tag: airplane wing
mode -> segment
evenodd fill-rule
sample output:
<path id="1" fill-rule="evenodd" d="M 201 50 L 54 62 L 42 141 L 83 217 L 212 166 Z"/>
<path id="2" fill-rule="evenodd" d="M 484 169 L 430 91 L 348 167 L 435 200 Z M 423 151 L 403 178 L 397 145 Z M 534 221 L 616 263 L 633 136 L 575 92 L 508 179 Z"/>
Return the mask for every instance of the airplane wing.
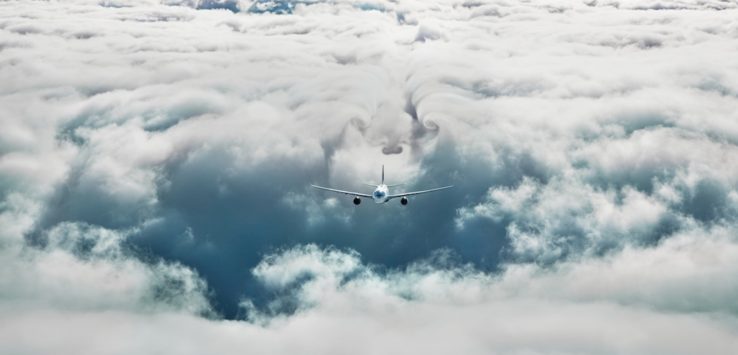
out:
<path id="1" fill-rule="evenodd" d="M 437 191 L 447 189 L 453 187 L 453 185 L 448 185 L 450 186 L 446 186 L 432 189 L 418 191 L 408 192 L 398 194 L 394 194 L 387 196 L 388 201 L 390 199 L 407 196 L 414 195 L 422 194 Z"/>
<path id="2" fill-rule="evenodd" d="M 348 195 L 364 197 L 368 198 L 372 198 L 372 195 L 363 193 L 348 191 L 341 190 L 324 187 L 319 186 L 315 185 L 311 185 L 312 187 L 323 190 L 339 193 Z"/>

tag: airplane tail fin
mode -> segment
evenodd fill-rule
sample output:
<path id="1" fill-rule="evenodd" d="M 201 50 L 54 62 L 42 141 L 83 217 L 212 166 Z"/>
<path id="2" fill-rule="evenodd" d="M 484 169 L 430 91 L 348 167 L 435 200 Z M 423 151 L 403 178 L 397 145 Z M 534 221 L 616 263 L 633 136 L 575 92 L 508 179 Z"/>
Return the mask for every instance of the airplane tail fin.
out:
<path id="1" fill-rule="evenodd" d="M 375 187 L 379 185 L 385 185 L 385 178 L 384 169 L 384 165 L 382 165 L 381 180 L 381 182 L 379 184 L 367 182 L 363 182 L 362 184 L 369 186 Z M 386 184 L 387 187 L 394 187 L 406 184 L 404 183 L 398 183 L 396 184 Z"/>

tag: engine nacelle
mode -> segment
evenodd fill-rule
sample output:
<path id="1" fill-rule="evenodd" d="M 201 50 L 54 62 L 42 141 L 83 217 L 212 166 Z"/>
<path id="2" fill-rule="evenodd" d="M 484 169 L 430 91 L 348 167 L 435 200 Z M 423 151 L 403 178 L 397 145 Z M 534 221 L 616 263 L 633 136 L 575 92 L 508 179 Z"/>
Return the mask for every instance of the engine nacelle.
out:
<path id="1" fill-rule="evenodd" d="M 407 205 L 409 201 L 407 197 L 402 197 L 400 200 L 401 205 Z"/>
<path id="2" fill-rule="evenodd" d="M 361 200 L 357 195 L 355 198 L 354 196 L 353 203 L 355 205 L 360 205 L 361 201 Z"/>

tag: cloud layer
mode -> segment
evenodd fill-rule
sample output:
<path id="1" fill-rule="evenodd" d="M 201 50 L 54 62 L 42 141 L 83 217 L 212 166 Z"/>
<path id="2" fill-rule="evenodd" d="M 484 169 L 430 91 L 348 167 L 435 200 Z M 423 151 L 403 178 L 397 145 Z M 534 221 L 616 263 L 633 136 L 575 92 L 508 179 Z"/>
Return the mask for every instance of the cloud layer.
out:
<path id="1" fill-rule="evenodd" d="M 21 311 L 5 307 L 2 338 L 5 349 L 15 353 L 61 351 L 110 354 L 171 352 L 196 354 L 205 351 L 228 353 L 248 352 L 341 354 L 349 351 L 361 354 L 418 352 L 434 354 L 453 352 L 484 354 L 491 351 L 502 354 L 533 353 L 645 354 L 658 353 L 687 354 L 701 353 L 730 354 L 737 344 L 734 298 L 738 285 L 734 278 L 738 257 L 735 238 L 717 230 L 711 236 L 701 233 L 679 235 L 653 250 L 632 249 L 607 259 L 573 263 L 566 262 L 546 271 L 531 265 L 511 265 L 496 276 L 448 261 L 443 252 L 400 270 L 387 271 L 361 262 L 358 254 L 308 245 L 269 256 L 254 269 L 254 275 L 277 295 L 266 313 L 256 310 L 246 301 L 243 306 L 251 310 L 248 321 L 209 320 L 180 312 L 126 312 L 116 308 L 106 311 L 72 312 L 38 307 Z M 296 312 L 286 315 L 278 309 L 295 308 Z M 96 339 L 87 342 L 79 337 Z"/>
<path id="2" fill-rule="evenodd" d="M 729 353 L 738 346 L 736 269 L 738 265 L 738 63 L 738 3 L 722 1 L 547 1 L 522 4 L 504 1 L 231 1 L 82 0 L 59 2 L 0 2 L 0 279 L 0 338 L 4 353 L 197 353 L 207 352 L 409 353 Z M 352 205 L 350 199 L 310 190 L 310 182 L 354 190 L 377 178 L 384 163 L 389 181 L 409 190 L 451 183 L 455 190 L 411 199 L 409 206 Z"/>

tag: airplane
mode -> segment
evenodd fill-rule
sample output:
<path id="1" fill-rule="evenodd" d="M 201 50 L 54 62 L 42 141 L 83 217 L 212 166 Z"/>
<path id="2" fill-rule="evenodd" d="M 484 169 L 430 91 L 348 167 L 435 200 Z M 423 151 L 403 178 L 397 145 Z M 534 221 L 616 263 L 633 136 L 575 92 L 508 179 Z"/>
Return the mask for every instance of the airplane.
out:
<path id="1" fill-rule="evenodd" d="M 353 205 L 360 205 L 362 197 L 373 199 L 376 204 L 383 204 L 395 198 L 400 198 L 400 203 L 404 206 L 409 203 L 408 196 L 422 194 L 447 189 L 453 187 L 453 185 L 446 186 L 432 189 L 394 194 L 389 194 L 389 188 L 400 185 L 400 184 L 390 185 L 384 184 L 384 165 L 382 165 L 381 183 L 377 185 L 372 194 L 368 194 L 356 192 L 341 190 L 314 185 L 311 186 L 318 189 L 354 196 L 353 201 Z M 376 186 L 373 184 L 365 184 L 371 186 Z"/>

